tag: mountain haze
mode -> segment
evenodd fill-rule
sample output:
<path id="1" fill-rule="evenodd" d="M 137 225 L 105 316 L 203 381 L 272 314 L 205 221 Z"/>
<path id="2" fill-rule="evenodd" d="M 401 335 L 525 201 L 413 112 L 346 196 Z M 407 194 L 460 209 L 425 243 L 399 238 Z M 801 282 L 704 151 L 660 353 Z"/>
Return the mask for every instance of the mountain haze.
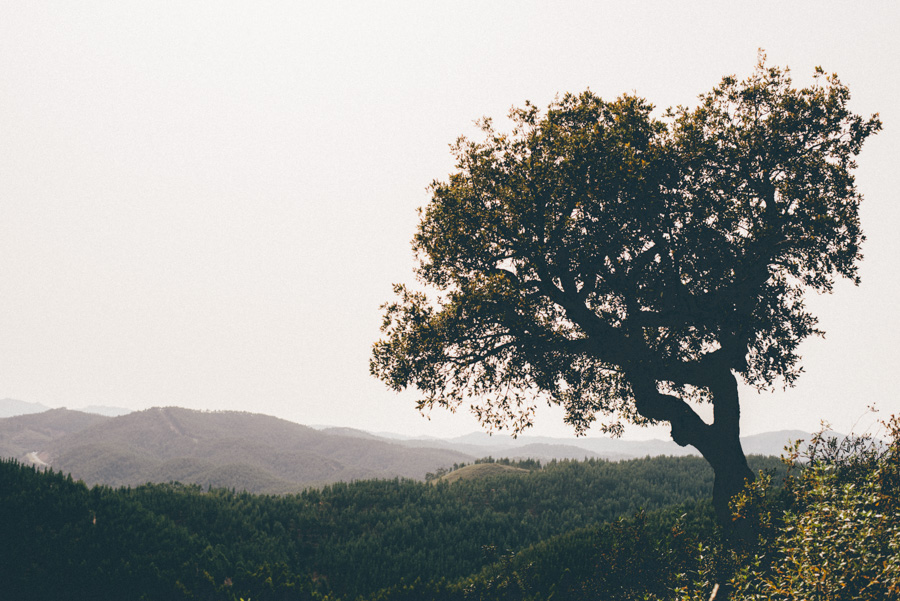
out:
<path id="1" fill-rule="evenodd" d="M 426 475 L 484 457 L 539 460 L 596 459 L 618 460 L 659 455 L 696 454 L 667 440 L 633 441 L 604 438 L 505 437 L 476 433 L 448 440 L 387 438 L 352 428 L 332 427 L 319 430 L 267 415 L 230 411 L 210 412 L 171 407 L 160 407 L 113 417 L 65 409 L 58 409 L 0 419 L 0 456 L 68 473 L 90 485 L 133 486 L 151 482 L 178 482 L 264 493 L 285 493 L 334 482 L 396 477 L 424 479 Z M 800 431 L 783 431 L 744 438 L 744 447 L 748 453 L 778 455 L 789 440 L 809 437 Z"/>
<path id="2" fill-rule="evenodd" d="M 439 448 L 449 448 L 478 457 L 489 455 L 519 459 L 532 458 L 548 461 L 554 459 L 569 459 L 602 458 L 610 460 L 620 460 L 652 456 L 701 456 L 693 447 L 681 447 L 671 440 L 652 439 L 640 441 L 619 439 L 601 436 L 593 437 L 561 438 L 523 435 L 515 439 L 504 436 L 493 436 L 483 432 L 475 432 L 447 440 L 428 438 L 408 438 L 400 439 L 401 444 Z M 743 449 L 748 454 L 780 456 L 788 443 L 800 439 L 809 441 L 811 434 L 798 430 L 784 430 L 741 437 Z"/>
<path id="3" fill-rule="evenodd" d="M 107 420 L 52 442 L 46 450 L 49 464 L 89 483 L 101 483 L 115 486 L 140 484 L 149 481 L 176 480 L 220 487 L 234 487 L 255 492 L 284 492 L 324 483 L 361 479 L 402 477 L 421 478 L 436 467 L 470 459 L 461 453 L 443 449 L 413 449 L 382 440 L 369 440 L 322 432 L 274 417 L 240 412 L 203 412 L 173 407 L 151 409 Z"/>
<path id="4" fill-rule="evenodd" d="M 51 408 L 39 403 L 28 402 L 9 398 L 0 399 L 0 418 L 4 418 L 43 412 Z"/>
<path id="5" fill-rule="evenodd" d="M 10 417 L 33 414 L 44 412 L 53 409 L 45 404 L 16 400 L 18 399 L 5 398 L 0 400 L 0 418 Z M 85 413 L 97 414 L 109 417 L 112 417 L 129 414 L 133 410 L 122 407 L 103 405 L 89 405 L 75 410 Z"/>

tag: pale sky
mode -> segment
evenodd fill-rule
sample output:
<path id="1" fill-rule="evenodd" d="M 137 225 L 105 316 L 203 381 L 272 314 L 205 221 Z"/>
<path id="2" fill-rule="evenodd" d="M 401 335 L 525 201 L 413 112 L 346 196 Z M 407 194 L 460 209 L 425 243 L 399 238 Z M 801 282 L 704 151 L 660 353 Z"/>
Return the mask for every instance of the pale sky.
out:
<path id="1" fill-rule="evenodd" d="M 864 116 L 879 111 L 886 128 L 864 146 L 857 175 L 866 235 L 861 286 L 839 285 L 833 295 L 809 299 L 828 335 L 801 347 L 806 371 L 794 389 L 762 395 L 742 390 L 744 434 L 791 428 L 814 430 L 823 419 L 839 430 L 872 423 L 865 406 L 875 402 L 883 414 L 900 413 L 896 384 L 900 334 L 898 267 L 900 212 L 897 196 L 900 133 L 900 9 L 896 2 L 606 2 L 602 1 L 386 2 L 28 2 L 0 1 L 0 396 L 73 408 L 98 403 L 138 409 L 162 405 L 261 412 L 308 424 L 332 424 L 381 431 L 449 437 L 478 429 L 470 414 L 434 412 L 428 422 L 414 410 L 415 392 L 396 394 L 368 374 L 368 359 L 393 282 L 412 282 L 411 238 L 431 180 L 446 178 L 454 165 L 447 146 L 462 134 L 477 136 L 473 121 L 486 114 L 501 122 L 509 108 L 529 100 L 543 107 L 558 93 L 590 89 L 606 99 L 633 91 L 658 106 L 689 105 L 727 74 L 747 76 L 763 47 L 771 64 L 789 66 L 798 85 L 809 83 L 815 65 L 839 74 L 853 94 L 851 108 Z M 558 411 L 542 410 L 534 434 L 571 436 Z M 664 430 L 629 432 L 631 437 L 666 436 Z"/>

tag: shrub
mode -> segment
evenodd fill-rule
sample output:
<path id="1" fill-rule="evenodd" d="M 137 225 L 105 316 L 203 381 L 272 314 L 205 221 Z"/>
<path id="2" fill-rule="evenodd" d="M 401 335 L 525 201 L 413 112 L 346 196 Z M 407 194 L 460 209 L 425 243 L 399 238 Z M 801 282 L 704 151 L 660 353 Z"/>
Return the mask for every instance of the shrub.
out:
<path id="1" fill-rule="evenodd" d="M 767 478 L 760 478 L 737 503 L 737 511 L 759 520 L 758 547 L 737 554 L 739 568 L 731 582 L 733 600 L 871 600 L 900 599 L 900 465 L 900 419 L 894 417 L 885 423 L 890 438 L 887 445 L 868 436 L 839 439 L 816 435 L 806 453 L 800 454 L 796 445 L 788 461 L 807 465 L 799 473 L 788 478 L 781 496 L 773 495 Z"/>

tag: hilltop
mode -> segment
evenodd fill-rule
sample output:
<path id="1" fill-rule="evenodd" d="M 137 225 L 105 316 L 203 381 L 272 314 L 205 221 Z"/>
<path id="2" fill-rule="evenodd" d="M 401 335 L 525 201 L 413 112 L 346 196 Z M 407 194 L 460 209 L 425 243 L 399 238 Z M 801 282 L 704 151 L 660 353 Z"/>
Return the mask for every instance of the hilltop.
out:
<path id="1" fill-rule="evenodd" d="M 497 476 L 518 475 L 524 475 L 529 473 L 529 470 L 514 466 L 497 463 L 476 463 L 478 464 L 467 465 L 443 475 L 435 480 L 450 483 L 462 480 L 475 480 Z"/>

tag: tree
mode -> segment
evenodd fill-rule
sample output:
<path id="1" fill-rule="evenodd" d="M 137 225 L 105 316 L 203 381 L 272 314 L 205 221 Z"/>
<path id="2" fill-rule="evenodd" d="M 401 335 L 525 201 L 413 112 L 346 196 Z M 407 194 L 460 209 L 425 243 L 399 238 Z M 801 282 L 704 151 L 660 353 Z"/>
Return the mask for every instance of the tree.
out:
<path id="1" fill-rule="evenodd" d="M 858 283 L 857 264 L 863 239 L 857 212 L 861 199 L 851 173 L 864 140 L 882 127 L 877 115 L 865 119 L 848 111 L 849 90 L 836 78 L 817 68 L 812 86 L 794 89 L 788 69 L 766 66 L 763 55 L 751 77 L 743 81 L 727 76 L 693 108 L 670 109 L 657 119 L 648 101 L 628 94 L 608 103 L 589 91 L 555 100 L 544 114 L 530 103 L 509 113 L 514 125 L 511 134 L 497 133 L 489 119 L 482 120 L 483 142 L 460 138 L 452 148 L 458 165 L 447 181 L 434 181 L 413 242 L 421 290 L 395 285 L 396 301 L 384 305 L 383 338 L 375 343 L 369 369 L 396 391 L 411 387 L 421 390 L 420 411 L 437 405 L 453 409 L 468 401 L 485 427 L 510 426 L 517 433 L 531 424 L 535 403 L 544 400 L 565 407 L 566 421 L 582 434 L 600 414 L 611 418 L 600 426 L 611 434 L 621 432 L 623 420 L 640 424 L 669 422 L 675 443 L 694 446 L 715 469 L 714 502 L 720 521 L 730 522 L 729 501 L 752 476 L 739 440 L 738 377 L 759 388 L 793 384 L 801 371 L 797 345 L 818 330 L 816 318 L 804 306 L 805 291 L 830 292 L 838 275 Z M 693 408 L 696 403 L 712 403 L 714 418 L 708 425 Z"/>

